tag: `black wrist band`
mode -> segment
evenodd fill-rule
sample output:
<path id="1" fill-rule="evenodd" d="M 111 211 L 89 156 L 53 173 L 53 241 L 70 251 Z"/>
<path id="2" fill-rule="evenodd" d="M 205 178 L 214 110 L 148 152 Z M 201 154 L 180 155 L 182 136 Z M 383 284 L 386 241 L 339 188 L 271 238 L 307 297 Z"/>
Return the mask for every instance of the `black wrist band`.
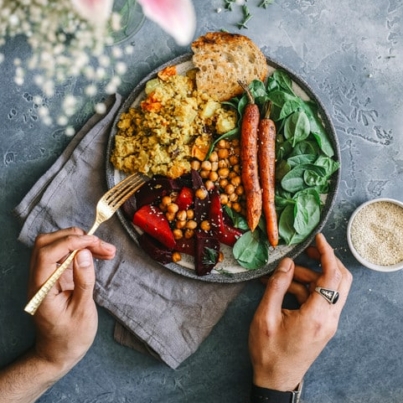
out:
<path id="1" fill-rule="evenodd" d="M 259 387 L 252 384 L 251 394 L 250 399 L 250 403 L 298 403 L 299 401 L 302 388 L 302 381 L 298 386 L 297 390 L 293 391 L 280 391 Z"/>

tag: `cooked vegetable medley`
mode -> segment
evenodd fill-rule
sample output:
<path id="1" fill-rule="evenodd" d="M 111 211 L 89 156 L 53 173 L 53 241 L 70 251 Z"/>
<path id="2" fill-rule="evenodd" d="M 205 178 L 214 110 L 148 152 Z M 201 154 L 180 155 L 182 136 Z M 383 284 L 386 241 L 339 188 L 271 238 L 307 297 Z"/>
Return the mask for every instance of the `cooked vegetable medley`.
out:
<path id="1" fill-rule="evenodd" d="M 161 72 L 158 77 L 148 82 L 146 88 L 146 97 L 138 107 L 130 108 L 128 112 L 122 115 L 118 124 L 118 132 L 115 138 L 115 146 L 111 158 L 113 165 L 118 169 L 128 173 L 141 172 L 150 176 L 160 174 L 172 178 L 176 178 L 191 171 L 190 161 L 194 158 L 203 161 L 215 136 L 228 132 L 236 126 L 237 117 L 235 111 L 222 106 L 219 102 L 208 96 L 197 91 L 195 87 L 195 82 L 191 72 L 186 76 L 178 75 L 173 67 Z"/>

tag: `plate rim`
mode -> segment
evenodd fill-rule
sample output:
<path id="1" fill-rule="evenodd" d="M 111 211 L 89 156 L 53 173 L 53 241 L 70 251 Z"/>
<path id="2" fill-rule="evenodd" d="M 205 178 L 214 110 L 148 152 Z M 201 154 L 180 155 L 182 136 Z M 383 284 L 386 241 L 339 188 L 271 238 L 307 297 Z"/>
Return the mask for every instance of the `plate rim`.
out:
<path id="1" fill-rule="evenodd" d="M 238 283 L 252 280 L 262 276 L 273 272 L 282 258 L 287 257 L 294 259 L 298 256 L 311 244 L 315 237 L 315 235 L 323 229 L 327 222 L 335 204 L 340 183 L 341 173 L 341 161 L 340 146 L 336 130 L 334 126 L 330 115 L 321 100 L 306 81 L 297 75 L 293 70 L 281 63 L 266 55 L 267 64 L 273 68 L 284 70 L 290 77 L 308 96 L 312 100 L 316 103 L 326 131 L 334 151 L 334 157 L 340 165 L 338 170 L 332 176 L 330 182 L 330 189 L 327 195 L 322 211 L 321 221 L 315 228 L 307 239 L 301 243 L 296 244 L 294 248 L 281 257 L 273 261 L 258 269 L 248 270 L 238 273 L 231 273 L 230 275 L 213 273 L 203 276 L 199 276 L 192 270 L 174 263 L 165 264 L 157 263 L 177 274 L 200 281 L 218 283 Z M 106 158 L 106 179 L 108 190 L 115 185 L 114 178 L 114 168 L 110 160 L 110 155 L 114 144 L 114 140 L 117 130 L 117 123 L 122 112 L 128 109 L 144 89 L 146 82 L 157 76 L 157 73 L 166 67 L 191 61 L 193 53 L 189 52 L 171 59 L 154 69 L 142 79 L 133 89 L 118 110 L 113 121 L 107 142 L 105 158 Z M 139 249 L 137 238 L 137 234 L 121 209 L 116 213 L 126 232 L 135 243 Z"/>

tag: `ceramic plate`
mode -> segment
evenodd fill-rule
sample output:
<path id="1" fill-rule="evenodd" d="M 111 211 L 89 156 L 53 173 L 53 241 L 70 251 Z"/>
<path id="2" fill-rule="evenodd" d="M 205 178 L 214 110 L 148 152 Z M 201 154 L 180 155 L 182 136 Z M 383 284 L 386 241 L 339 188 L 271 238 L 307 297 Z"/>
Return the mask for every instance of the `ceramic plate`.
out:
<path id="1" fill-rule="evenodd" d="M 209 275 L 203 276 L 197 276 L 193 268 L 193 259 L 184 254 L 181 264 L 170 263 L 164 266 L 176 273 L 202 281 L 226 283 L 240 282 L 250 280 L 272 272 L 276 267 L 280 259 L 286 256 L 292 258 L 297 257 L 313 241 L 315 234 L 323 228 L 328 218 L 334 203 L 339 183 L 340 169 L 332 175 L 329 192 L 326 196 L 320 222 L 315 231 L 302 243 L 289 246 L 278 246 L 275 250 L 271 250 L 268 264 L 260 269 L 248 270 L 238 265 L 232 255 L 232 248 L 222 245 L 225 258 L 223 262 L 219 264 L 219 272 L 214 270 Z M 108 188 L 112 187 L 125 177 L 124 173 L 116 170 L 110 162 L 110 156 L 114 146 L 114 138 L 117 132 L 117 123 L 121 114 L 126 111 L 132 106 L 136 106 L 145 95 L 144 90 L 146 82 L 157 76 L 157 72 L 168 66 L 176 65 L 178 73 L 184 73 L 193 67 L 191 60 L 192 54 L 186 54 L 170 61 L 159 67 L 144 78 L 128 97 L 116 115 L 108 142 L 106 154 L 106 175 Z M 331 142 L 335 153 L 333 158 L 340 163 L 340 152 L 337 137 L 329 115 L 321 102 L 315 95 L 308 85 L 294 73 L 284 66 L 267 57 L 270 75 L 276 69 L 284 70 L 293 80 L 294 91 L 303 99 L 310 99 L 317 103 L 319 113 Z M 116 213 L 130 237 L 137 244 L 138 232 L 122 209 Z"/>

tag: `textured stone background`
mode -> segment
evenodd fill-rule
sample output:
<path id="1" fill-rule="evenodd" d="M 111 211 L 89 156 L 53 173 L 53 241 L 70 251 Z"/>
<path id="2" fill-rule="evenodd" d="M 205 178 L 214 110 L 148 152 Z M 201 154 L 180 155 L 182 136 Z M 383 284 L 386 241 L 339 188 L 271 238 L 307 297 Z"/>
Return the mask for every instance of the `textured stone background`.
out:
<path id="1" fill-rule="evenodd" d="M 248 35 L 271 57 L 291 69 L 309 84 L 331 114 L 338 136 L 342 157 L 342 177 L 336 203 L 324 232 L 354 276 L 354 283 L 340 322 L 339 331 L 306 375 L 304 401 L 311 403 L 343 403 L 347 402 L 388 403 L 403 401 L 403 363 L 402 272 L 383 274 L 368 270 L 359 265 L 348 251 L 346 229 L 349 216 L 360 203 L 376 197 L 390 197 L 403 200 L 402 171 L 403 81 L 401 77 L 403 46 L 403 0 L 320 0 L 275 1 L 267 10 L 256 7 L 260 0 L 247 2 L 253 16 L 246 29 L 240 31 L 236 25 L 242 18 L 242 10 L 236 6 L 232 12 L 224 11 L 222 0 L 195 0 L 198 20 L 197 35 L 213 30 L 223 29 Z M 250 282 L 197 352 L 175 371 L 149 357 L 120 346 L 113 341 L 113 319 L 100 309 L 100 326 L 94 345 L 82 362 L 40 399 L 39 403 L 78 402 L 87 403 L 160 402 L 225 403 L 246 402 L 251 376 L 247 347 L 248 326 L 262 292 L 259 282 Z M 25 56 L 29 50 L 22 37 L 16 38 L 3 47 L 7 59 L 0 66 L 0 156 L 1 205 L 0 222 L 0 366 L 10 362 L 32 344 L 34 333 L 30 318 L 24 312 L 29 251 L 16 241 L 20 226 L 11 210 L 57 157 L 69 141 L 58 127 L 46 127 L 38 119 L 32 97 L 38 90 L 28 81 L 22 88 L 13 84 L 12 58 Z M 152 23 L 147 20 L 141 29 L 128 43 L 134 46 L 134 55 L 127 60 L 130 66 L 120 93 L 127 95 L 137 82 L 152 69 L 176 56 L 189 51 L 188 47 L 179 47 Z M 61 95 L 66 92 L 80 93 L 80 82 L 71 80 L 60 88 L 58 94 L 47 102 L 52 111 L 57 112 Z M 88 99 L 73 123 L 78 129 L 91 113 L 94 100 Z"/>

